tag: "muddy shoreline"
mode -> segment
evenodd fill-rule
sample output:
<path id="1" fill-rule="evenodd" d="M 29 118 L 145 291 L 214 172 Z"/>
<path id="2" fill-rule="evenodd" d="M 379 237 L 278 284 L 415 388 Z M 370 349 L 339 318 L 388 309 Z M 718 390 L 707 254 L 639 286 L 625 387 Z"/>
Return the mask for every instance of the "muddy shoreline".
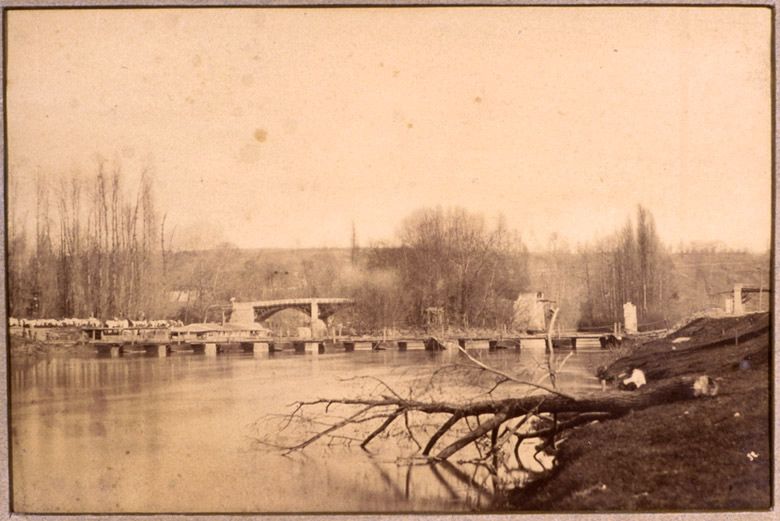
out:
<path id="1" fill-rule="evenodd" d="M 661 404 L 617 418 L 587 425 L 572 431 L 558 450 L 558 464 L 552 472 L 509 497 L 509 507 L 525 511 L 684 510 L 713 510 L 726 509 L 763 510 L 771 507 L 772 487 L 772 466 L 769 350 L 771 335 L 768 312 L 740 317 L 696 320 L 668 337 L 634 347 L 628 355 L 613 362 L 603 374 L 612 386 L 631 368 L 640 368 L 647 374 L 648 385 L 676 377 L 706 374 L 717 381 L 720 390 L 716 397 Z"/>

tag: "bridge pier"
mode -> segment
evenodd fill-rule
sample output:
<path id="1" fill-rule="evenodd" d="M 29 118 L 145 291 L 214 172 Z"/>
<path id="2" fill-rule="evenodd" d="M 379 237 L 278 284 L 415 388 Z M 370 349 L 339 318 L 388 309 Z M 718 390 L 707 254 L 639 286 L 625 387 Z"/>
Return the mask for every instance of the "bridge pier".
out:
<path id="1" fill-rule="evenodd" d="M 147 355 L 155 355 L 159 357 L 164 357 L 168 355 L 171 350 L 170 346 L 163 344 L 149 344 L 144 347 Z"/>
<path id="2" fill-rule="evenodd" d="M 488 341 L 488 347 L 489 351 L 493 351 L 497 350 L 498 346 L 498 341 L 492 339 Z"/>
<path id="3" fill-rule="evenodd" d="M 564 337 L 562 338 L 556 338 L 552 339 L 552 344 L 555 349 L 565 349 L 570 348 L 573 352 L 577 350 L 576 344 L 578 339 L 575 337 Z M 549 353 L 549 345 L 546 338 L 545 340 L 546 352 Z M 569 345 L 566 345 L 567 341 L 569 342 Z"/>
<path id="4" fill-rule="evenodd" d="M 353 342 L 343 342 L 343 347 L 344 345 L 345 352 L 354 352 L 355 348 L 355 343 Z"/>
<path id="5" fill-rule="evenodd" d="M 397 342 L 398 350 L 401 351 L 407 351 L 408 343 L 405 341 L 399 341 Z"/>
<path id="6" fill-rule="evenodd" d="M 205 344 L 204 345 L 204 354 L 207 356 L 215 356 L 217 355 L 219 351 L 218 347 L 216 343 L 207 343 Z"/>
<path id="7" fill-rule="evenodd" d="M 252 348 L 251 350 L 254 354 L 265 353 L 272 353 L 276 351 L 274 343 L 270 342 L 256 342 L 251 344 Z"/>
<path id="8" fill-rule="evenodd" d="M 325 352 L 324 344 L 320 342 L 302 341 L 293 342 L 293 347 L 296 353 L 301 354 L 305 353 L 314 354 L 321 354 Z"/>
<path id="9" fill-rule="evenodd" d="M 111 355 L 111 350 L 112 346 L 104 344 L 95 344 L 95 347 L 97 354 L 102 355 Z"/>
<path id="10" fill-rule="evenodd" d="M 467 340 L 464 338 L 459 338 L 458 340 L 458 344 L 461 348 L 465 349 L 467 344 Z"/>
<path id="11" fill-rule="evenodd" d="M 115 346 L 111 346 L 109 351 L 111 357 L 120 357 L 124 354 L 124 350 L 123 346 L 119 345 Z"/>

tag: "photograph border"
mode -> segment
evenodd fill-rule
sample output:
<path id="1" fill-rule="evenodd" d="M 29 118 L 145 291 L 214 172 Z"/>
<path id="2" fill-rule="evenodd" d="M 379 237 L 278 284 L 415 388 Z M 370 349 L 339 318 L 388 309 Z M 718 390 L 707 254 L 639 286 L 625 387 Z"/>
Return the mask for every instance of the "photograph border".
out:
<path id="1" fill-rule="evenodd" d="M 97 2 L 65 0 L 0 0 L 3 61 L 1 76 L 3 87 L 2 105 L 3 113 L 2 145 L 3 159 L 2 209 L 3 229 L 2 253 L 7 274 L 7 209 L 8 163 L 6 74 L 7 66 L 7 15 L 9 11 L 22 10 L 97 9 L 150 9 L 171 8 L 194 9 L 275 7 L 280 8 L 340 8 L 383 7 L 393 8 L 416 7 L 605 7 L 726 7 L 767 8 L 771 10 L 771 65 L 772 201 L 771 260 L 770 275 L 772 284 L 776 289 L 778 263 L 776 258 L 778 217 L 777 210 L 777 151 L 778 147 L 776 102 L 778 93 L 777 82 L 778 21 L 775 2 L 766 0 L 654 1 L 557 1 L 553 0 L 533 1 L 496 0 L 479 2 L 462 0 L 440 1 L 415 0 L 411 1 L 312 0 L 262 1 L 242 0 L 226 1 L 204 0 L 102 0 Z M 169 521 L 185 519 L 219 520 L 270 519 L 300 520 L 324 517 L 343 519 L 453 519 L 472 518 L 482 520 L 521 517 L 525 519 L 562 519 L 579 517 L 582 513 L 564 512 L 437 514 L 414 513 L 408 514 L 344 514 L 322 513 L 290 514 L 236 513 L 214 514 L 98 514 L 92 515 L 70 514 L 25 514 L 12 512 L 10 446 L 10 360 L 8 322 L 8 291 L 5 275 L 0 283 L 0 292 L 6 296 L 5 306 L 0 306 L 0 323 L 3 345 L 0 355 L 0 363 L 4 369 L 0 374 L 0 383 L 5 389 L 0 406 L 0 421 L 6 422 L 0 441 L 0 519 L 54 520 L 63 518 L 128 520 L 135 519 Z M 679 512 L 651 512 L 587 513 L 589 519 L 619 520 L 628 517 L 639 520 L 732 519 L 737 515 L 741 519 L 775 519 L 778 499 L 776 471 L 778 462 L 777 440 L 779 411 L 776 396 L 776 378 L 779 373 L 778 358 L 772 348 L 770 368 L 770 435 L 773 451 L 771 482 L 773 506 L 767 511 Z M 778 298 L 774 291 L 770 307 L 771 320 L 770 343 L 774 348 Z"/>

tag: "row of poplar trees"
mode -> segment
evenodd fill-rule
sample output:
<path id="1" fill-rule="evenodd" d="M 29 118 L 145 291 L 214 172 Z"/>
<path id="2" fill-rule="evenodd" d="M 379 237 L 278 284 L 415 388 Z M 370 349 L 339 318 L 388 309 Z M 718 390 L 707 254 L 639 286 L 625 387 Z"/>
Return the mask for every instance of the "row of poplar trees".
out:
<path id="1" fill-rule="evenodd" d="M 582 325 L 598 324 L 615 321 L 623 322 L 623 303 L 630 302 L 636 306 L 639 323 L 644 329 L 661 328 L 669 318 L 666 313 L 667 301 L 672 294 L 673 267 L 670 255 L 657 234 L 653 217 L 647 209 L 640 205 L 637 209 L 635 221 L 628 219 L 623 227 L 612 235 L 582 249 L 578 254 L 586 297 L 582 305 L 581 314 Z"/>
<path id="2" fill-rule="evenodd" d="M 50 184 L 46 176 L 39 174 L 34 180 L 34 203 L 26 207 L 12 199 L 9 211 L 8 277 L 10 314 L 15 317 L 48 318 L 66 317 L 131 318 L 154 318 L 163 304 L 162 283 L 165 246 L 161 240 L 163 225 L 155 207 L 152 177 L 146 172 L 142 173 L 136 186 L 127 186 L 121 167 L 100 163 L 95 173 L 88 176 L 73 174 Z"/>

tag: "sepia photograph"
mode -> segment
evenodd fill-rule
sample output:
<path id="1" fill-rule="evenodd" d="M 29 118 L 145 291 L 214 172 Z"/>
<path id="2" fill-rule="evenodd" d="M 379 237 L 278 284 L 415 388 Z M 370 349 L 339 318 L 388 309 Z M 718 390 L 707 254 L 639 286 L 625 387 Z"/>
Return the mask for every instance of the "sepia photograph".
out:
<path id="1" fill-rule="evenodd" d="M 774 88 L 774 5 L 371 5 L 178 5 L 35 6 L 10 3 L 2 9 L 4 38 L 5 337 L 9 509 L 13 514 L 510 514 L 592 512 L 771 512 L 774 502 Z"/>

